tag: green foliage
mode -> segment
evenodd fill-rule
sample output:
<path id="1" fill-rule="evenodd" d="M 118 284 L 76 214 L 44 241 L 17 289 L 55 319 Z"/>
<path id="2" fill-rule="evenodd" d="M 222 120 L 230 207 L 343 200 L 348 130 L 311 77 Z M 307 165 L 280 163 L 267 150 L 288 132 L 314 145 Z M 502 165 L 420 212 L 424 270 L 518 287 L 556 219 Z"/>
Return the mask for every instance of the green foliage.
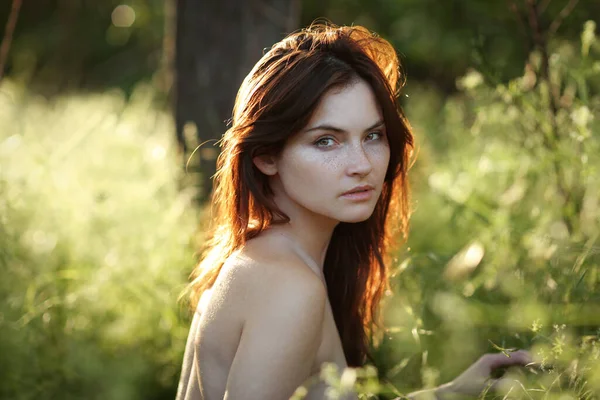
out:
<path id="1" fill-rule="evenodd" d="M 532 43 L 532 38 L 527 37 L 529 11 L 525 11 L 529 4 L 544 5 L 540 15 L 543 26 L 548 25 L 560 15 L 567 1 L 531 1 L 397 0 L 303 0 L 302 25 L 306 25 L 316 18 L 325 17 L 338 24 L 363 24 L 392 42 L 399 53 L 410 83 L 417 81 L 432 84 L 447 93 L 455 92 L 454 80 L 458 76 L 464 74 L 467 69 L 474 66 L 505 82 L 519 74 Z M 567 40 L 578 39 L 581 25 L 587 20 L 593 17 L 598 24 L 598 3 L 592 0 L 577 2 L 577 6 L 567 14 L 556 34 Z M 511 3 L 517 4 L 517 12 L 525 14 L 525 21 L 521 22 L 515 11 L 511 9 Z"/>
<path id="2" fill-rule="evenodd" d="M 526 375 L 520 380 L 533 398 L 563 394 L 581 398 L 598 393 L 600 306 L 600 227 L 600 119 L 600 43 L 594 35 L 595 23 L 586 22 L 580 44 L 553 41 L 547 58 L 538 52 L 531 55 L 523 76 L 502 85 L 473 70 L 457 82 L 461 92 L 439 105 L 439 115 L 430 120 L 433 93 L 424 90 L 408 98 L 408 116 L 414 123 L 422 145 L 413 175 L 415 210 L 408 251 L 400 257 L 404 260 L 396 269 L 395 295 L 387 306 L 388 331 L 376 355 L 381 375 L 403 389 L 437 385 L 452 379 L 478 357 L 499 347 L 530 348 L 537 360 L 553 368 L 539 375 Z"/>
<path id="3" fill-rule="evenodd" d="M 415 206 L 409 247 L 395 267 L 394 295 L 387 298 L 385 334 L 375 351 L 375 366 L 347 372 L 325 368 L 320 378 L 331 386 L 328 396 L 335 399 L 354 386 L 365 399 L 379 394 L 383 399 L 449 381 L 483 353 L 508 348 L 530 348 L 543 368 L 538 374 L 509 371 L 522 384 L 511 393 L 524 398 L 523 386 L 531 398 L 590 398 L 600 393 L 599 295 L 600 149 L 600 46 L 591 20 L 581 35 L 581 43 L 552 41 L 549 54 L 532 53 L 522 76 L 508 81 L 515 64 L 500 76 L 488 70 L 472 71 L 458 81 L 459 93 L 446 99 L 436 89 L 410 78 L 404 101 L 420 142 L 418 161 L 412 172 Z M 171 120 L 153 105 L 154 90 L 138 84 L 127 102 L 118 90 L 96 95 L 69 95 L 47 100 L 10 81 L 3 81 L 0 92 L 0 355 L 0 371 L 0 399 L 173 399 L 188 325 L 179 317 L 178 295 L 194 262 L 190 243 L 198 217 L 192 205 L 193 192 L 177 186 L 181 173 L 172 144 Z M 357 13 L 368 26 L 379 31 L 376 20 L 416 65 L 433 65 L 426 74 L 451 76 L 469 63 L 464 43 L 472 34 L 450 30 L 452 14 L 438 8 L 431 24 L 423 8 L 434 9 L 429 1 L 400 3 L 385 0 L 361 15 L 362 1 L 328 1 L 342 13 Z M 23 36 L 15 44 L 13 67 L 41 59 Z M 508 45 L 514 57 L 514 38 L 499 36 L 488 57 L 495 66 Z M 483 16 L 480 25 L 491 29 L 496 7 L 481 4 L 470 11 Z M 27 68 L 18 68 L 20 81 L 28 83 Z M 417 40 L 407 33 L 424 28 Z"/>
<path id="4" fill-rule="evenodd" d="M 76 0 L 67 2 L 55 1 L 23 1 L 7 61 L 7 76 L 25 82 L 31 90 L 55 96 L 61 91 L 82 88 L 98 90 L 110 87 L 119 87 L 129 95 L 139 81 L 152 78 L 161 63 L 161 50 L 165 28 L 165 2 L 157 0 L 129 0 L 81 1 Z M 12 6 L 11 1 L 3 1 L 0 7 L 0 26 L 4 27 Z"/>
<path id="5" fill-rule="evenodd" d="M 188 326 L 181 320 L 177 299 L 193 262 L 190 240 L 196 224 L 196 215 L 191 203 L 192 191 L 177 188 L 181 172 L 172 142 L 171 119 L 164 113 L 156 111 L 152 103 L 153 92 L 147 85 L 139 84 L 128 102 L 120 92 L 60 97 L 50 102 L 9 81 L 3 81 L 0 90 L 0 277 L 0 399 L 132 399 L 173 398 Z"/>
<path id="6" fill-rule="evenodd" d="M 319 378 L 328 385 L 327 399 L 340 399 L 352 389 L 362 398 L 395 398 L 419 388 L 432 388 L 453 379 L 485 352 L 508 352 L 517 348 L 529 349 L 538 365 L 534 368 L 511 368 L 503 373 L 507 381 L 497 392 L 482 393 L 482 398 L 596 399 L 600 393 L 600 181 L 600 120 L 600 41 L 596 40 L 594 22 L 586 22 L 579 46 L 559 40 L 551 44 L 547 72 L 543 72 L 544 55 L 532 54 L 523 76 L 502 85 L 474 70 L 457 81 L 460 93 L 443 102 L 428 88 L 409 88 L 408 113 L 421 142 L 418 162 L 412 174 L 416 207 L 408 251 L 401 255 L 394 271 L 394 295 L 388 298 L 385 335 L 374 349 L 375 366 L 339 371 L 333 365 L 325 365 Z M 302 399 L 307 391 L 299 388 L 294 398 Z"/>
<path id="7" fill-rule="evenodd" d="M 128 0 L 74 1 L 23 1 L 7 65 L 7 76 L 25 81 L 34 90 L 51 95 L 66 89 L 84 88 L 96 90 L 109 87 L 118 87 L 129 93 L 138 81 L 151 78 L 164 79 L 155 74 L 165 56 L 171 56 L 175 30 L 166 20 L 169 8 L 172 13 L 178 4 L 173 0 Z M 508 1 L 364 0 L 302 0 L 296 28 L 307 25 L 316 18 L 325 17 L 338 24 L 364 24 L 390 40 L 402 55 L 410 81 L 432 82 L 447 91 L 454 91 L 454 79 L 475 63 L 482 68 L 489 69 L 504 81 L 518 75 L 528 50 L 529 42 L 523 35 L 523 30 L 511 9 Z M 600 14 L 596 0 L 581 0 L 560 27 L 558 34 L 570 41 L 577 37 L 581 23 Z M 549 23 L 560 14 L 566 2 L 536 1 L 547 5 L 541 16 Z M 13 0 L 0 3 L 0 27 L 7 21 Z M 131 24 L 120 24 L 119 11 L 124 6 L 135 13 Z M 286 26 L 275 14 L 267 12 L 263 23 Z M 252 5 L 248 2 L 239 1 L 240 8 Z M 224 21 L 222 30 L 227 31 L 229 21 Z M 168 84 L 164 83 L 162 90 L 168 90 Z M 514 1 L 521 6 L 526 1 Z"/>

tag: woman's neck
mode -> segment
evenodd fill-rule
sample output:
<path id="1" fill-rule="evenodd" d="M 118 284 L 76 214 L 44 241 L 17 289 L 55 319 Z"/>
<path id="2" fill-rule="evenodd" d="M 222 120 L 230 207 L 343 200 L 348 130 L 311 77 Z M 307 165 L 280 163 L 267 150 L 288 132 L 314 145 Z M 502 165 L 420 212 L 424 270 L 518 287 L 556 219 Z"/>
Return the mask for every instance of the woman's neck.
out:
<path id="1" fill-rule="evenodd" d="M 302 224 L 298 221 L 291 220 L 290 222 L 273 224 L 268 229 L 271 233 L 285 237 L 294 243 L 298 247 L 299 251 L 309 258 L 317 267 L 322 274 L 327 250 L 333 232 L 333 228 L 329 230 L 323 230 L 311 229 L 312 227 Z"/>
<path id="2" fill-rule="evenodd" d="M 276 222 L 269 228 L 272 232 L 280 234 L 292 240 L 299 248 L 304 253 L 316 263 L 322 273 L 326 254 L 333 232 L 339 221 L 327 217 L 316 213 L 302 206 L 291 199 L 285 192 L 281 186 L 280 182 L 272 181 L 271 186 L 274 194 L 273 199 L 279 210 L 289 217 L 289 222 Z"/>

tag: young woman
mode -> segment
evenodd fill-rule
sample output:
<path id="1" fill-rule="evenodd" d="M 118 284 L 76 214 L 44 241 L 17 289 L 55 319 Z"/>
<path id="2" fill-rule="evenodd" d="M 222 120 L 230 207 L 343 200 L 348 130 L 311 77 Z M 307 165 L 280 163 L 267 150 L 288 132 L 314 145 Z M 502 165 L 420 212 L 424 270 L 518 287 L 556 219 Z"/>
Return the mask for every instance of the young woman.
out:
<path id="1" fill-rule="evenodd" d="M 373 333 L 379 300 L 388 283 L 388 252 L 406 236 L 409 210 L 407 172 L 413 139 L 410 127 L 396 100 L 402 84 L 397 57 L 392 45 L 363 28 L 315 25 L 282 39 L 263 56 L 243 82 L 236 99 L 231 128 L 224 134 L 213 196 L 215 231 L 191 284 L 192 303 L 196 310 L 188 337 L 177 400 L 256 399 L 287 399 L 310 377 L 319 373 L 322 363 L 334 363 L 340 368 L 362 366 L 368 355 L 368 336 Z M 497 366 L 529 363 L 527 352 L 514 352 L 510 358 L 502 354 L 484 356 L 456 380 L 431 392 L 440 398 L 449 393 L 477 394 L 484 388 L 490 371 Z M 312 385 L 306 398 L 324 399 L 324 385 Z"/>

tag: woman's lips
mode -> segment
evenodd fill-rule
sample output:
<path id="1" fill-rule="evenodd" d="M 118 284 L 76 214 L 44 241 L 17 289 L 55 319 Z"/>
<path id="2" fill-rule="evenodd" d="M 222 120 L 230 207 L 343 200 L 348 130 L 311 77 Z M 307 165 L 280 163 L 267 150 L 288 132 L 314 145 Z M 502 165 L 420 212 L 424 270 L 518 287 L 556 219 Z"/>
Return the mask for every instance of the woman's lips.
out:
<path id="1" fill-rule="evenodd" d="M 375 190 L 371 189 L 367 189 L 363 191 L 358 191 L 342 195 L 343 198 L 354 201 L 362 201 L 369 200 L 372 196 Z"/>

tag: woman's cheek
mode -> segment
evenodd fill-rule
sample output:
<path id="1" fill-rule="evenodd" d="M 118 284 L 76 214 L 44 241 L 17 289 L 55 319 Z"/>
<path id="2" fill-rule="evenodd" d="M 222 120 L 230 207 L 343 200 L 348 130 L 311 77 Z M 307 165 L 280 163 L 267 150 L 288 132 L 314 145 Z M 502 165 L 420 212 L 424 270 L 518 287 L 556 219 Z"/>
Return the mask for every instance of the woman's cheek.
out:
<path id="1" fill-rule="evenodd" d="M 388 146 L 383 144 L 380 144 L 382 145 L 372 147 L 371 150 L 372 159 L 377 161 L 379 163 L 383 163 L 387 164 L 389 162 L 390 154 L 390 150 Z"/>

